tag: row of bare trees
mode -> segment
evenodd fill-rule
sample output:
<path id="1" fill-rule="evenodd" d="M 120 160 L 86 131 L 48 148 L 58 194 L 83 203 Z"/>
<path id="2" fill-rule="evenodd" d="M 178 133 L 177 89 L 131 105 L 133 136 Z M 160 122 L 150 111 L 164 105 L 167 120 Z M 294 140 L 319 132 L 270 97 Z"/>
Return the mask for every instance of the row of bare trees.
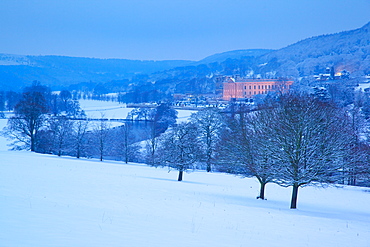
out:
<path id="1" fill-rule="evenodd" d="M 50 89 L 35 82 L 31 87 L 27 87 L 20 96 L 18 101 L 14 107 L 14 115 L 9 118 L 7 127 L 1 132 L 12 140 L 13 149 L 24 149 L 41 153 L 55 154 L 59 156 L 64 155 L 74 156 L 78 158 L 83 157 L 105 159 L 113 159 L 124 160 L 126 163 L 130 161 L 144 161 L 140 151 L 141 146 L 138 142 L 142 140 L 147 140 L 147 148 L 152 141 L 152 149 L 155 150 L 157 141 L 156 137 L 167 129 L 168 126 L 175 124 L 177 112 L 166 104 L 162 104 L 155 108 L 148 108 L 133 110 L 129 115 L 130 120 L 118 127 L 113 127 L 110 121 L 107 121 L 103 113 L 100 119 L 88 120 L 85 114 L 80 108 L 78 101 L 74 100 L 71 94 L 67 91 L 61 91 L 58 95 L 50 93 Z M 146 114 L 143 122 L 139 123 L 133 120 L 143 120 L 143 114 Z M 150 160 L 150 152 L 144 156 L 148 160 Z"/>
<path id="2" fill-rule="evenodd" d="M 332 103 L 320 101 L 308 95 L 287 94 L 282 96 L 276 101 L 268 102 L 262 105 L 255 111 L 243 116 L 243 112 L 235 115 L 233 123 L 227 133 L 223 138 L 226 148 L 222 155 L 224 160 L 223 164 L 227 170 L 233 173 L 245 176 L 253 176 L 257 178 L 261 185 L 259 198 L 264 199 L 265 185 L 271 181 L 282 186 L 293 188 L 291 204 L 291 208 L 296 208 L 297 202 L 298 188 L 312 184 L 333 183 L 342 181 L 347 170 L 352 168 L 355 163 L 367 164 L 367 155 L 355 153 L 355 143 L 353 139 L 354 133 L 347 114 L 343 110 Z"/>
<path id="3" fill-rule="evenodd" d="M 334 183 L 346 183 L 354 185 L 360 181 L 368 181 L 370 170 L 368 165 L 370 148 L 365 135 L 366 123 L 364 115 L 360 105 L 348 109 L 338 107 L 335 103 L 306 94 L 296 93 L 289 93 L 268 100 L 254 108 L 244 104 L 232 104 L 227 109 L 207 108 L 192 115 L 189 121 L 176 124 L 176 111 L 164 103 L 155 108 L 136 109 L 129 114 L 128 118 L 132 120 L 145 120 L 139 131 L 134 129 L 134 125 L 127 123 L 114 129 L 104 117 L 97 121 L 87 121 L 77 102 L 72 100 L 67 93 L 61 95 L 53 101 L 57 107 L 52 108 L 47 89 L 37 84 L 25 90 L 14 109 L 14 116 L 10 118 L 5 133 L 14 140 L 14 147 L 29 149 L 38 152 L 79 157 L 95 157 L 101 160 L 109 158 L 132 162 L 142 161 L 153 166 L 166 166 L 179 171 L 178 181 L 182 180 L 185 171 L 201 167 L 209 172 L 215 170 L 247 177 L 256 177 L 261 186 L 259 198 L 265 199 L 265 187 L 267 183 L 276 183 L 282 186 L 293 188 L 291 204 L 291 208 L 297 208 L 298 188 L 309 185 L 320 185 Z M 145 140 L 144 144 L 139 144 L 139 140 Z M 145 145 L 145 152 L 140 151 Z"/>
<path id="4" fill-rule="evenodd" d="M 320 100 L 307 94 L 290 93 L 268 101 L 254 109 L 244 105 L 237 105 L 223 111 L 215 109 L 206 109 L 192 115 L 190 122 L 180 124 L 169 130 L 159 138 L 156 164 L 173 168 L 179 171 L 179 176 L 178 180 L 182 180 L 184 171 L 194 168 L 194 164 L 205 164 L 206 171 L 211 171 L 211 167 L 217 170 L 247 177 L 256 177 L 261 186 L 258 198 L 265 199 L 265 187 L 267 183 L 276 183 L 285 187 L 292 187 L 291 208 L 297 208 L 298 189 L 303 186 L 314 185 L 323 185 L 345 182 L 352 184 L 353 179 L 368 181 L 370 172 L 369 161 L 369 144 L 361 137 L 362 133 L 355 130 L 350 114 L 332 102 Z"/>
<path id="5" fill-rule="evenodd" d="M 80 108 L 78 102 L 72 99 L 70 91 L 61 91 L 60 94 L 52 94 L 50 89 L 36 81 L 30 87 L 26 87 L 22 93 L 17 94 L 6 101 L 7 108 L 14 111 L 14 115 L 9 119 L 8 124 L 2 133 L 13 140 L 13 145 L 14 149 L 28 149 L 34 152 L 46 143 L 41 142 L 42 136 L 45 136 L 45 127 L 48 126 L 49 130 L 54 132 L 52 139 L 60 149 L 64 142 L 64 138 L 67 134 L 67 130 L 71 129 L 72 125 L 67 119 L 72 118 L 84 117 L 84 113 Z M 13 102 L 14 98 L 18 100 Z"/>

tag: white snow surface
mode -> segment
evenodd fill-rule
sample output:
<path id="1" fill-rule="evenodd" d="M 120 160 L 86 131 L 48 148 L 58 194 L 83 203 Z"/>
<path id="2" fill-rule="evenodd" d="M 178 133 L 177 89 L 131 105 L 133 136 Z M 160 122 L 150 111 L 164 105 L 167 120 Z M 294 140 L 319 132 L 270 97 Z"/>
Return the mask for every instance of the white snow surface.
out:
<path id="1" fill-rule="evenodd" d="M 0 247 L 10 247 L 99 246 L 121 247 L 125 246 L 176 247 L 204 247 L 259 246 L 277 247 L 302 246 L 349 247 L 347 246 L 370 247 L 370 188 L 345 186 L 324 188 L 308 187 L 299 189 L 298 210 L 289 210 L 291 188 L 283 188 L 273 184 L 266 185 L 266 196 L 268 200 L 257 200 L 259 185 L 256 179 L 242 178 L 220 173 L 209 173 L 198 171 L 184 174 L 184 181 L 178 183 L 176 171 L 168 172 L 168 168 L 154 168 L 141 164 L 81 159 L 38 154 L 24 151 L 8 151 L 5 139 L 1 136 L 0 141 L 0 209 Z M 5 126 L 7 120 L 0 120 L 0 127 Z"/>
<path id="2" fill-rule="evenodd" d="M 130 111 L 135 108 L 126 108 L 126 104 L 120 104 L 117 102 L 109 101 L 87 100 L 80 100 L 80 106 L 85 112 L 88 118 L 94 118 L 98 119 L 103 117 L 109 119 L 125 119 Z M 177 122 L 187 121 L 191 114 L 197 112 L 193 110 L 183 110 L 179 109 L 181 110 L 177 110 L 178 114 Z"/>
<path id="3" fill-rule="evenodd" d="M 97 118 L 119 119 L 126 118 L 128 113 L 135 108 L 126 108 L 125 104 L 120 104 L 117 102 L 109 101 L 87 100 L 79 100 L 80 106 L 85 112 L 88 118 Z"/>

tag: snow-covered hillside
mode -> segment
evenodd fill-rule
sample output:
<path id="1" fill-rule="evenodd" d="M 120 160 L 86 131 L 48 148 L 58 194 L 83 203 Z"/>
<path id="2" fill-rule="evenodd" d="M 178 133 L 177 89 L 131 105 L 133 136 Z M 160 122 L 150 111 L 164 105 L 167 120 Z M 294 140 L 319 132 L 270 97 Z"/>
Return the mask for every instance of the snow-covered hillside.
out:
<path id="1" fill-rule="evenodd" d="M 229 175 L 217 173 L 196 172 L 185 174 L 183 183 L 176 181 L 177 175 L 175 171 L 169 173 L 165 168 L 152 168 L 142 164 L 126 164 L 119 162 L 101 162 L 94 160 L 80 160 L 73 158 L 44 155 L 23 151 L 6 151 L 5 139 L 1 138 L 0 143 L 1 164 L 0 169 L 0 245 L 5 247 L 54 246 L 128 246 L 132 247 L 139 246 L 161 247 L 172 246 L 214 246 L 270 246 L 323 246 L 327 247 L 350 246 L 363 247 L 370 246 L 370 189 L 357 187 L 327 188 L 323 189 L 310 187 L 301 189 L 298 201 L 298 210 L 289 210 L 290 190 L 268 183 L 266 194 L 268 201 L 255 200 L 259 186 L 255 179 L 243 179 Z M 0 124 L 4 126 L 6 120 L 0 120 Z"/>

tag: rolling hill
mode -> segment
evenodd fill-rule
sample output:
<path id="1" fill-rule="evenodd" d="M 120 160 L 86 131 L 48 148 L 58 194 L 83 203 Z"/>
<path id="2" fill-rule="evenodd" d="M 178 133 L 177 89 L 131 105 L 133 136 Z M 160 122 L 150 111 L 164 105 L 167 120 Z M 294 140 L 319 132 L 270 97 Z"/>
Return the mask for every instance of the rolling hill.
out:
<path id="1" fill-rule="evenodd" d="M 362 27 L 357 29 L 333 34 L 317 36 L 303 40 L 284 48 L 262 55 L 259 59 L 259 64 L 266 64 L 259 69 L 259 73 L 264 73 L 276 71 L 279 76 L 285 76 L 298 77 L 316 74 L 324 71 L 326 67 L 333 66 L 337 71 L 346 70 L 355 76 L 370 74 L 370 22 Z"/>
<path id="2" fill-rule="evenodd" d="M 138 74 L 149 74 L 154 72 L 173 68 L 186 65 L 191 63 L 191 61 L 172 60 L 164 61 L 148 61 L 117 59 L 108 59 L 86 58 L 58 56 L 24 56 L 18 55 L 0 54 L 0 90 L 15 90 L 31 84 L 33 80 L 37 80 L 44 84 L 56 88 L 63 86 L 85 82 L 103 83 L 115 80 L 122 80 L 131 78 Z"/>
<path id="3" fill-rule="evenodd" d="M 56 89 L 74 84 L 88 83 L 97 84 L 106 84 L 106 88 L 111 91 L 118 90 L 129 90 L 128 85 L 140 86 L 134 90 L 145 90 L 145 88 L 170 93 L 178 92 L 183 93 L 214 93 L 215 86 L 214 75 L 223 75 L 260 76 L 265 78 L 278 77 L 287 77 L 296 78 L 313 75 L 324 72 L 327 67 L 334 67 L 337 72 L 344 70 L 349 71 L 352 76 L 360 76 L 370 74 L 370 22 L 358 29 L 308 38 L 278 50 L 258 49 L 251 49 L 231 51 L 212 55 L 199 61 L 144 61 L 120 59 L 105 59 L 52 56 L 28 56 L 0 54 L 0 90 L 18 90 L 26 85 L 30 85 L 32 81 L 37 80 Z"/>

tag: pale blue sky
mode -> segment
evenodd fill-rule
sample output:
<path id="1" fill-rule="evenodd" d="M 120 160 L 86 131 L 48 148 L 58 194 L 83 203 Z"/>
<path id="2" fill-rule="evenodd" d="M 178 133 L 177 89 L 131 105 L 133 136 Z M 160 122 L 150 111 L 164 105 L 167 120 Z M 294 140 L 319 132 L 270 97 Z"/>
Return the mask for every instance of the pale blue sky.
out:
<path id="1" fill-rule="evenodd" d="M 199 60 L 209 55 L 232 50 L 260 48 L 278 49 L 309 37 L 359 28 L 370 21 L 370 0 L 205 0 L 0 0 L 0 53 L 31 55 L 59 55 L 110 58 L 144 59 L 157 60 L 176 59 Z"/>

